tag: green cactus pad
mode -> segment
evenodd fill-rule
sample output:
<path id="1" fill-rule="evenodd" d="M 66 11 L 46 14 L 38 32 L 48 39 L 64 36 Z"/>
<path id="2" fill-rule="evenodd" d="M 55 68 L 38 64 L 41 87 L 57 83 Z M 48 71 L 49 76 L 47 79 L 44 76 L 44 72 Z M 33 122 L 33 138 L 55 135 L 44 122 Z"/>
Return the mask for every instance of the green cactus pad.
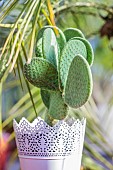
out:
<path id="1" fill-rule="evenodd" d="M 38 33 L 37 42 L 41 37 L 42 39 L 43 33 L 47 28 L 50 28 L 55 32 L 54 28 L 55 29 L 57 30 L 59 34 L 57 35 L 56 36 L 60 50 L 60 53 L 64 47 L 66 43 L 66 39 L 63 33 L 58 27 L 54 26 L 46 26 L 41 29 L 40 30 Z"/>
<path id="2" fill-rule="evenodd" d="M 65 82 L 67 77 L 70 65 L 74 57 L 78 54 L 82 55 L 85 58 L 87 58 L 87 53 L 86 48 L 83 42 L 79 40 L 71 40 L 67 42 L 65 48 L 63 49 L 60 61 L 60 70 L 59 72 L 62 86 L 64 87 L 65 86 Z"/>
<path id="3" fill-rule="evenodd" d="M 42 38 L 40 38 L 37 43 L 36 46 L 35 51 L 36 57 L 42 57 L 43 59 L 44 55 L 43 57 L 42 46 Z"/>
<path id="4" fill-rule="evenodd" d="M 68 41 L 72 38 L 76 37 L 80 37 L 85 38 L 83 34 L 79 29 L 73 28 L 69 28 L 64 31 L 65 38 L 66 36 L 66 41 Z"/>
<path id="5" fill-rule="evenodd" d="M 87 51 L 87 58 L 86 58 L 90 66 L 93 64 L 94 57 L 94 53 L 91 45 L 86 39 L 79 37 L 75 37 L 77 38 L 71 38 L 73 39 L 77 40 L 75 39 L 82 41 L 86 47 Z"/>
<path id="6" fill-rule="evenodd" d="M 64 93 L 65 103 L 69 105 L 69 106 L 73 108 L 77 108 L 80 107 L 86 103 L 90 96 L 92 91 L 92 76 L 90 68 L 88 63 L 86 59 L 80 55 L 77 55 L 73 60 L 71 63 L 69 70 L 68 75 L 66 82 L 66 87 L 65 85 Z"/>
<path id="7" fill-rule="evenodd" d="M 68 108 L 66 104 L 64 103 L 64 99 L 62 97 L 62 93 L 59 91 L 53 91 L 52 93 L 51 91 L 50 98 L 50 103 L 48 112 L 50 116 L 54 119 L 56 119 L 61 120 L 65 118 L 68 112 Z"/>
<path id="8" fill-rule="evenodd" d="M 44 31 L 42 40 L 43 48 L 43 53 L 47 60 L 51 63 L 57 68 L 58 66 L 58 46 L 57 42 L 56 37 L 52 29 L 50 28 L 48 28 Z"/>
<path id="9" fill-rule="evenodd" d="M 44 90 L 41 89 L 41 97 L 43 102 L 47 108 L 49 108 L 50 100 L 50 91 Z"/>
<path id="10" fill-rule="evenodd" d="M 31 84 L 32 84 L 37 87 L 50 90 L 58 90 L 58 76 L 57 71 L 53 65 L 49 62 L 46 60 L 42 58 L 34 58 L 32 59 L 30 64 L 25 64 L 24 68 L 24 72 L 25 76 Z"/>
<path id="11" fill-rule="evenodd" d="M 0 80 L 1 80 L 7 68 L 6 66 L 7 60 L 5 59 L 1 60 L 0 61 Z"/>

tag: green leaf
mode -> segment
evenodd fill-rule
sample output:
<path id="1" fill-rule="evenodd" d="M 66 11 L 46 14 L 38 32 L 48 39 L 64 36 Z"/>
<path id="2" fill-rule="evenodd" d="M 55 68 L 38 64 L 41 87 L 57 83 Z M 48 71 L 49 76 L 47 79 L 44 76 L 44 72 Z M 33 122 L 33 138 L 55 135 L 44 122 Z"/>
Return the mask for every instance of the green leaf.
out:
<path id="1" fill-rule="evenodd" d="M 43 34 L 42 43 L 43 46 L 42 46 L 44 57 L 45 55 L 45 58 L 57 68 L 58 66 L 58 46 L 56 38 L 54 33 L 52 29 L 51 28 L 47 28 L 44 32 Z"/>
<path id="2" fill-rule="evenodd" d="M 7 60 L 6 59 L 2 59 L 1 61 L 0 59 L 0 80 L 1 80 L 7 68 L 6 66 Z"/>
<path id="3" fill-rule="evenodd" d="M 87 58 L 86 58 L 90 66 L 93 64 L 94 57 L 94 53 L 91 45 L 86 39 L 79 37 L 75 37 L 77 38 L 71 38 L 73 39 L 77 40 L 75 39 L 82 41 L 86 47 L 87 51 Z"/>
<path id="4" fill-rule="evenodd" d="M 65 86 L 65 82 L 67 78 L 68 73 L 70 66 L 71 63 L 73 59 L 77 54 L 81 54 L 84 58 L 87 58 L 87 53 L 86 48 L 83 42 L 79 40 L 74 40 L 76 39 L 68 41 L 62 52 L 61 58 L 60 61 L 60 71 L 59 71 L 61 82 L 63 87 Z"/>
<path id="5" fill-rule="evenodd" d="M 66 82 L 66 85 L 64 91 L 64 96 L 66 104 L 67 104 L 71 107 L 76 108 L 78 108 L 85 104 L 88 100 L 92 92 L 92 76 L 90 68 L 88 63 L 86 59 L 80 55 L 76 55 L 78 56 L 75 56 L 71 63 L 69 70 L 68 75 Z"/>
<path id="6" fill-rule="evenodd" d="M 30 64 L 25 64 L 24 68 L 24 72 L 25 76 L 31 84 L 32 84 L 37 87 L 50 90 L 58 90 L 58 76 L 57 71 L 53 65 L 49 62 L 46 60 L 42 58 L 34 58 L 32 59 Z"/>
<path id="7" fill-rule="evenodd" d="M 83 34 L 79 29 L 73 28 L 67 28 L 64 32 L 65 38 L 66 36 L 66 41 L 68 41 L 72 38 L 76 37 L 80 37 L 85 38 Z"/>

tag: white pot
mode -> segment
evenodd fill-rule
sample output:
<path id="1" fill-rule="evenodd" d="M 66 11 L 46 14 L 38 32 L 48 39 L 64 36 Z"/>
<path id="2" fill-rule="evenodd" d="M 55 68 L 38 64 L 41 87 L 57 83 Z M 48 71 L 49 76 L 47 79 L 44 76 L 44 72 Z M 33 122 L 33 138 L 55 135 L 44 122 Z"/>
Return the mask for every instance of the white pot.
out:
<path id="1" fill-rule="evenodd" d="M 81 161 L 83 145 L 84 140 L 84 136 L 86 121 L 87 120 L 83 119 L 81 121 L 73 119 L 67 123 L 64 121 L 59 121 L 55 126 L 51 127 L 43 120 L 39 117 L 38 117 L 31 123 L 30 123 L 24 118 L 22 118 L 19 124 L 14 120 L 14 129 L 16 137 L 16 141 L 17 145 L 19 158 L 20 160 L 21 170 L 69 170 L 71 167 L 71 170 L 80 170 Z M 71 126 L 70 124 L 71 121 Z"/>

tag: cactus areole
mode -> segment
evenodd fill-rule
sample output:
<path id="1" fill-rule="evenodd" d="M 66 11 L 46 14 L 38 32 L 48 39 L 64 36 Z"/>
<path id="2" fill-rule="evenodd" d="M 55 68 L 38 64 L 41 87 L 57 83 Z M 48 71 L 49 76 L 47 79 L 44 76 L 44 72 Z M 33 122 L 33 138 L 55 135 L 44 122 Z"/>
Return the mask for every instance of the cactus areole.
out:
<path id="1" fill-rule="evenodd" d="M 41 95 L 43 102 L 47 108 L 47 112 L 45 117 L 45 121 L 51 126 L 54 119 L 60 120 L 64 119 L 68 114 L 69 107 L 75 108 L 75 109 L 80 107 L 85 104 L 88 100 L 92 92 L 92 74 L 90 68 L 93 62 L 94 56 L 92 48 L 89 42 L 85 38 L 83 34 L 80 30 L 74 28 L 70 28 L 66 29 L 63 33 L 59 28 L 50 26 L 45 26 L 39 31 L 37 40 L 35 48 L 35 55 L 32 59 L 30 63 L 26 63 L 24 67 L 24 74 L 28 81 L 33 85 L 41 89 Z M 57 36 L 55 29 L 57 29 Z"/>

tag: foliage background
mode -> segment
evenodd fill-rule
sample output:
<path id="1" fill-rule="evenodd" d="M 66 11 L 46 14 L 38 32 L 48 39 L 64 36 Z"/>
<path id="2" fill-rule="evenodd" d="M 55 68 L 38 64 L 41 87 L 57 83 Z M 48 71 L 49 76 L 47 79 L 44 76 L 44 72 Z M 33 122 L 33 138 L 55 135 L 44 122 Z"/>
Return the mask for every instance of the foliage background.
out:
<path id="1" fill-rule="evenodd" d="M 34 45 L 36 41 L 38 30 L 45 25 L 55 25 L 55 24 L 63 30 L 68 27 L 73 27 L 81 29 L 92 45 L 95 53 L 95 60 L 92 69 L 94 84 L 93 93 L 89 102 L 81 108 L 77 110 L 70 110 L 72 115 L 78 118 L 87 117 L 87 124 L 84 148 L 82 164 L 84 169 L 99 170 L 113 170 L 113 164 L 112 160 L 113 154 L 113 115 L 113 42 L 112 38 L 113 34 L 113 15 L 112 0 L 74 0 L 8 0 L 4 0 L 3 5 L 1 0 L 0 3 L 0 56 L 0 69 L 2 68 L 4 59 L 7 61 L 7 67 L 5 67 L 5 72 L 1 80 L 0 87 L 0 136 L 2 140 L 7 132 L 8 136 L 4 142 L 10 149 L 5 152 L 3 151 L 3 147 L 0 148 L 1 153 L 7 155 L 6 166 L 6 170 L 12 169 L 18 162 L 16 147 L 14 147 L 14 133 L 12 127 L 12 121 L 15 117 L 18 121 L 23 115 L 31 121 L 36 117 L 36 111 L 41 116 L 43 116 L 45 109 L 40 96 L 39 89 L 36 88 L 27 83 L 22 72 L 24 63 L 32 58 L 34 54 Z M 105 32 L 106 36 L 101 37 L 101 27 L 106 24 L 109 19 L 110 21 L 110 27 L 104 27 L 109 29 Z M 109 32 L 111 33 L 110 39 L 108 36 Z M 0 165 L 3 159 L 0 159 Z M 18 165 L 16 169 L 19 169 Z"/>

